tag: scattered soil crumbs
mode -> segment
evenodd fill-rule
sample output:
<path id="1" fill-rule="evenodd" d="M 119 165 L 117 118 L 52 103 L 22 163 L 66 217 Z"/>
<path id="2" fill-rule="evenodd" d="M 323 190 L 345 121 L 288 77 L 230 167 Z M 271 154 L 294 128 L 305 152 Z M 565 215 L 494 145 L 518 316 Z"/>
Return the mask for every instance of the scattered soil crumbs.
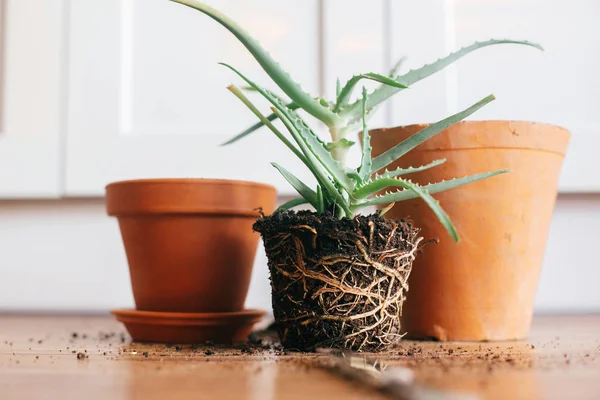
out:
<path id="1" fill-rule="evenodd" d="M 151 357 L 178 357 L 198 357 L 215 358 L 237 356 L 250 356 L 266 358 L 291 354 L 291 352 L 284 349 L 280 342 L 276 331 L 269 327 L 267 329 L 251 333 L 246 343 L 229 344 L 215 344 L 209 341 L 203 344 L 182 345 L 168 344 L 155 344 L 131 343 L 121 348 L 118 353 L 123 356 L 134 357 L 138 357 L 141 355 L 146 358 Z"/>
<path id="2" fill-rule="evenodd" d="M 593 363 L 600 360 L 600 355 L 587 352 L 570 354 L 565 357 L 564 353 L 540 354 L 536 348 L 553 348 L 555 343 L 541 344 L 536 347 L 525 343 L 499 344 L 494 343 L 472 344 L 442 343 L 415 341 L 402 341 L 388 352 L 359 354 L 387 365 L 395 365 L 407 367 L 413 370 L 436 374 L 445 374 L 460 371 L 469 371 L 486 374 L 491 374 L 498 370 L 524 370 L 534 368 L 567 368 L 573 363 Z M 279 362 L 305 362 L 313 366 L 313 361 L 320 363 L 327 363 L 329 359 L 311 351 L 307 353 L 283 349 L 274 325 L 264 330 L 253 332 L 246 343 L 230 345 L 214 344 L 210 342 L 192 345 L 130 343 L 120 349 L 121 357 L 142 361 L 148 357 L 161 360 L 202 359 L 208 362 L 232 357 L 269 360 Z"/>
<path id="3" fill-rule="evenodd" d="M 402 341 L 387 352 L 359 354 L 389 366 L 403 366 L 415 371 L 422 371 L 428 376 L 458 373 L 494 374 L 498 370 L 525 370 L 533 368 L 551 369 L 558 368 L 568 368 L 573 364 L 590 364 L 600 361 L 600 354 L 591 354 L 587 351 L 579 353 L 569 353 L 566 358 L 563 353 L 548 353 L 539 349 L 554 348 L 555 342 L 534 346 L 520 342 L 511 344 L 501 343 L 464 344 L 415 341 Z M 238 358 L 289 363 L 305 363 L 309 369 L 316 365 L 326 365 L 331 362 L 330 358 L 314 352 L 307 353 L 288 350 L 282 347 L 275 326 L 271 326 L 265 330 L 253 332 L 246 343 L 230 345 L 214 344 L 210 342 L 192 345 L 130 343 L 121 347 L 121 356 L 131 360 L 159 359 L 164 361 L 173 360 L 195 360 L 202 359 L 207 362 L 217 362 L 225 358 Z"/>
<path id="4" fill-rule="evenodd" d="M 264 366 L 261 362 L 294 364 L 311 371 L 316 366 L 324 366 L 335 363 L 333 359 L 318 353 L 305 353 L 284 349 L 280 342 L 276 324 L 271 324 L 267 329 L 253 332 L 245 343 L 233 345 L 223 345 L 210 342 L 192 345 L 131 343 L 128 335 L 120 330 L 113 332 L 84 331 L 39 334 L 14 338 L 14 343 L 6 337 L 0 338 L 0 365 L 22 368 L 33 365 L 37 368 L 41 365 L 53 364 L 56 359 L 80 365 L 118 361 L 141 362 L 162 362 L 189 363 L 190 367 L 200 362 L 242 361 L 251 360 L 259 363 L 226 363 L 238 365 L 259 365 L 255 370 L 258 374 Z M 476 376 L 483 384 L 512 371 L 532 370 L 539 371 L 553 371 L 596 370 L 600 364 L 600 338 L 585 344 L 569 339 L 558 339 L 553 335 L 536 340 L 535 346 L 521 342 L 457 343 L 401 340 L 387 352 L 362 354 L 358 356 L 374 360 L 387 367 L 399 366 L 409 368 L 425 383 L 434 381 L 436 377 L 453 380 L 458 376 Z M 56 351 L 52 355 L 48 350 Z"/>
<path id="5" fill-rule="evenodd" d="M 358 351 L 379 351 L 386 350 L 400 339 L 400 317 L 409 274 L 422 240 L 418 235 L 419 231 L 408 222 L 387 220 L 377 214 L 339 219 L 329 214 L 318 215 L 308 211 L 280 211 L 268 216 L 260 217 L 252 227 L 261 234 L 268 258 L 272 287 L 272 304 L 280 335 L 286 348 L 310 350 L 320 347 L 343 348 Z"/>
<path id="6" fill-rule="evenodd" d="M 522 344 L 509 347 L 471 345 L 465 348 L 454 345 L 448 345 L 436 347 L 418 342 L 403 342 L 396 350 L 386 355 L 386 360 L 391 361 L 395 364 L 399 364 L 416 369 L 423 368 L 432 368 L 445 372 L 451 369 L 465 369 L 484 370 L 490 373 L 499 368 L 524 369 L 532 368 L 537 359 L 534 351 L 530 345 Z"/>

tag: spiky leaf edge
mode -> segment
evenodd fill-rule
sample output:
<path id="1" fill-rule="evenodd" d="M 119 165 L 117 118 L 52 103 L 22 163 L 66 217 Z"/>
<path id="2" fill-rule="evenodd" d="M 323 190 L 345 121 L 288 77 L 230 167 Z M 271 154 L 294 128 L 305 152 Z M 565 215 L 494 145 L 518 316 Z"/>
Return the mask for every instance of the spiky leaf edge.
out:
<path id="1" fill-rule="evenodd" d="M 529 46 L 542 50 L 542 45 L 528 41 L 523 41 L 507 39 L 491 39 L 486 41 L 476 42 L 459 50 L 422 67 L 417 69 L 411 70 L 405 74 L 399 76 L 394 80 L 407 86 L 411 86 L 423 79 L 441 70 L 470 53 L 476 50 L 489 46 L 501 44 L 517 44 Z M 369 101 L 367 106 L 368 111 L 404 89 L 400 88 L 396 88 L 386 85 L 382 85 L 369 94 Z M 343 109 L 339 114 L 342 119 L 352 121 L 357 120 L 361 114 L 361 101 L 358 100 Z"/>
<path id="2" fill-rule="evenodd" d="M 398 82 L 392 78 L 376 73 L 371 72 L 362 74 L 356 75 L 349 79 L 337 96 L 335 106 L 332 112 L 337 113 L 341 109 L 347 105 L 356 85 L 358 84 L 360 80 L 365 79 L 371 80 L 393 87 L 403 89 L 408 88 L 403 83 Z"/>
<path id="3" fill-rule="evenodd" d="M 358 174 L 361 182 L 367 182 L 371 174 L 372 168 L 372 160 L 371 153 L 370 136 L 367 125 L 366 120 L 366 105 L 368 97 L 367 96 L 367 91 L 365 87 L 363 87 L 362 96 L 363 101 L 362 116 L 363 129 L 362 138 L 362 151 L 361 162 L 358 170 Z"/>
<path id="4" fill-rule="evenodd" d="M 394 170 L 388 171 L 387 170 L 380 174 L 374 178 L 391 178 L 414 173 L 421 172 L 442 164 L 446 162 L 446 159 L 439 159 L 425 165 L 417 167 L 399 168 Z"/>
<path id="5" fill-rule="evenodd" d="M 431 184 L 420 186 L 430 194 L 440 193 L 449 190 L 471 183 L 505 173 L 509 172 L 509 170 L 499 170 L 491 172 L 481 173 Z M 373 197 L 363 202 L 353 205 L 352 210 L 356 211 L 364 207 L 391 203 L 392 202 L 398 202 L 416 198 L 417 196 L 409 191 L 405 190 L 395 192 Z"/>

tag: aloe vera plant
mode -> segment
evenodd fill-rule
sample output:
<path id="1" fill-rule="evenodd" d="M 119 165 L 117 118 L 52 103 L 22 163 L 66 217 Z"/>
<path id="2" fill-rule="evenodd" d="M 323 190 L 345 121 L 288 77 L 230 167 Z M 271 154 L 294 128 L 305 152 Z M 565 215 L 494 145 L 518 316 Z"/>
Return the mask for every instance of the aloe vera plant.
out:
<path id="1" fill-rule="evenodd" d="M 493 100 L 494 96 L 490 95 L 461 111 L 428 126 L 379 156 L 372 158 L 367 121 L 386 100 L 419 81 L 437 72 L 475 50 L 498 44 L 520 44 L 542 49 L 540 45 L 526 41 L 495 39 L 474 43 L 432 63 L 398 76 L 395 69 L 388 76 L 370 72 L 355 75 L 343 86 L 338 81 L 336 98 L 331 101 L 312 96 L 301 88 L 291 77 L 254 38 L 235 22 L 215 9 L 197 0 L 171 0 L 195 9 L 209 16 L 230 31 L 247 49 L 279 88 L 290 100 L 286 100 L 254 82 L 232 66 L 222 63 L 241 78 L 249 88 L 263 96 L 271 105 L 271 114 L 265 115 L 254 105 L 239 87 L 232 85 L 227 88 L 255 114 L 259 122 L 230 140 L 226 144 L 235 142 L 265 125 L 300 159 L 316 178 L 316 188 L 312 188 L 278 163 L 273 165 L 302 197 L 285 203 L 281 208 L 285 209 L 304 204 L 311 204 L 318 213 L 332 212 L 339 217 L 352 217 L 368 206 L 391 203 L 418 197 L 423 199 L 454 239 L 458 241 L 458 235 L 449 217 L 431 195 L 506 172 L 506 170 L 487 172 L 421 186 L 404 177 L 409 174 L 438 166 L 446 160 L 438 160 L 426 165 L 403 169 L 387 170 L 388 166 L 420 144 L 452 125 L 468 117 Z M 321 140 L 298 113 L 299 108 L 327 125 L 330 135 L 329 142 Z M 356 144 L 353 136 L 362 129 L 362 155 L 360 164 L 357 168 L 348 167 L 346 158 L 349 148 Z M 351 102 L 353 92 L 362 80 L 370 80 L 380 83 L 379 87 L 369 94 L 363 86 L 361 98 Z M 287 134 L 273 124 L 279 119 Z"/>

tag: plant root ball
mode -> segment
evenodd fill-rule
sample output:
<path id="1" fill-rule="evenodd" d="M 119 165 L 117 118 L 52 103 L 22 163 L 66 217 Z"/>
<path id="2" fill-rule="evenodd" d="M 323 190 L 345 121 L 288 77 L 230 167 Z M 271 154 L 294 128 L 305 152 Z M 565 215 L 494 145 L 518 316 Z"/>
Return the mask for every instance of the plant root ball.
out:
<path id="1" fill-rule="evenodd" d="M 400 329 L 400 319 L 405 292 L 409 289 L 407 283 L 413 262 L 422 242 L 419 232 L 410 222 L 387 220 L 377 214 L 338 219 L 329 214 L 318 215 L 308 211 L 279 211 L 270 216 L 262 216 L 254 223 L 254 229 L 261 233 L 268 258 L 271 279 L 273 311 L 282 343 L 285 347 L 305 351 L 311 351 L 319 347 L 341 348 L 357 351 L 382 351 L 387 349 L 401 338 Z"/>

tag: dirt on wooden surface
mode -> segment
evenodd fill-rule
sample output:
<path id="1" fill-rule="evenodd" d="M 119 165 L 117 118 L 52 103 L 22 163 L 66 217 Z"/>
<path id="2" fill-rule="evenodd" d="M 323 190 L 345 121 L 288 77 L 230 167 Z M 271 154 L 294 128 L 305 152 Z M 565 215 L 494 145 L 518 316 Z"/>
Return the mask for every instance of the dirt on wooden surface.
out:
<path id="1" fill-rule="evenodd" d="M 275 324 L 264 321 L 261 329 L 252 333 L 247 342 L 233 345 L 217 345 L 210 342 L 192 345 L 147 343 L 132 342 L 129 336 L 122 327 L 111 331 L 85 330 L 56 332 L 42 331 L 34 336 L 24 336 L 2 337 L 0 341 L 0 355 L 4 354 L 4 365 L 19 365 L 26 359 L 35 363 L 48 361 L 53 364 L 53 358 L 72 357 L 77 363 L 90 363 L 98 361 L 126 360 L 131 361 L 159 360 L 163 362 L 202 361 L 207 362 L 264 360 L 269 362 L 286 363 L 309 367 L 330 363 L 330 358 L 320 353 L 295 351 L 286 349 L 281 345 Z M 385 352 L 373 353 L 361 353 L 357 356 L 377 360 L 385 365 L 407 367 L 428 377 L 472 373 L 481 376 L 503 371 L 553 370 L 594 367 L 600 363 L 600 337 L 584 343 L 573 339 L 547 335 L 542 338 L 537 337 L 534 344 L 521 341 L 513 342 L 466 343 L 401 340 Z"/>
<path id="2" fill-rule="evenodd" d="M 488 399 L 546 399 L 597 398 L 600 366 L 600 317 L 596 315 L 541 316 L 535 317 L 529 341 L 468 343 L 421 341 L 400 341 L 387 352 L 342 354 L 353 361 L 354 373 L 350 374 L 338 351 L 311 353 L 284 350 L 279 342 L 276 330 L 269 326 L 270 321 L 262 321 L 248 342 L 232 346 L 224 346 L 207 343 L 193 345 L 146 343 L 133 342 L 122 325 L 109 316 L 0 316 L 0 375 L 4 378 L 0 386 L 18 388 L 18 394 L 59 391 L 69 398 L 85 393 L 103 399 L 117 392 L 134 393 L 150 398 L 160 393 L 169 393 L 172 398 L 184 397 L 190 393 L 209 393 L 206 388 L 223 389 L 214 382 L 242 382 L 225 393 L 256 395 L 255 388 L 275 390 L 276 397 L 296 397 L 310 386 L 314 397 L 324 393 L 337 398 L 353 398 L 347 393 L 354 393 L 361 398 L 379 398 L 373 390 L 366 391 L 365 379 L 373 375 L 380 384 L 407 382 L 415 389 L 442 391 L 444 395 L 451 393 L 451 399 L 457 393 L 473 394 Z M 331 376 L 349 378 L 354 388 L 339 395 L 346 386 Z M 364 370 L 356 371 L 356 365 L 362 366 Z M 40 384 L 31 385 L 32 379 Z"/>
<path id="3" fill-rule="evenodd" d="M 339 219 L 330 214 L 318 214 L 308 211 L 283 211 L 258 219 L 253 228 L 262 235 L 268 260 L 272 285 L 272 305 L 284 347 L 301 350 L 313 350 L 318 347 L 327 347 L 351 349 L 357 351 L 385 351 L 400 338 L 400 316 L 413 260 L 417 256 L 422 240 L 418 235 L 419 231 L 409 221 L 395 221 L 387 220 L 377 214 Z"/>
<path id="4" fill-rule="evenodd" d="M 359 353 L 358 355 L 390 366 L 397 365 L 408 367 L 416 371 L 422 370 L 439 374 L 471 370 L 478 373 L 484 372 L 490 374 L 496 371 L 533 369 L 542 365 L 549 369 L 567 368 L 573 363 L 582 365 L 600 362 L 600 344 L 597 351 L 573 352 L 566 353 L 553 350 L 560 348 L 560 337 L 545 343 L 535 345 L 524 342 L 445 343 L 429 341 L 399 341 L 385 352 L 369 353 Z M 204 359 L 209 362 L 232 358 L 249 359 L 262 359 L 280 362 L 308 363 L 307 366 L 314 365 L 315 361 L 320 363 L 327 362 L 323 354 L 286 349 L 281 344 L 275 323 L 271 323 L 268 327 L 251 333 L 247 342 L 230 345 L 216 344 L 209 342 L 191 345 L 169 344 L 155 344 L 131 342 L 127 334 L 122 332 L 100 332 L 96 334 L 79 334 L 68 341 L 73 344 L 92 341 L 101 343 L 96 351 L 83 350 L 80 346 L 66 347 L 64 353 L 71 352 L 76 359 L 88 360 L 90 355 L 98 356 L 97 352 L 102 352 L 109 360 L 122 357 L 139 359 L 163 357 L 168 358 Z M 108 352 L 105 346 L 102 342 L 110 344 Z M 112 348 L 112 342 L 121 343 Z"/>

